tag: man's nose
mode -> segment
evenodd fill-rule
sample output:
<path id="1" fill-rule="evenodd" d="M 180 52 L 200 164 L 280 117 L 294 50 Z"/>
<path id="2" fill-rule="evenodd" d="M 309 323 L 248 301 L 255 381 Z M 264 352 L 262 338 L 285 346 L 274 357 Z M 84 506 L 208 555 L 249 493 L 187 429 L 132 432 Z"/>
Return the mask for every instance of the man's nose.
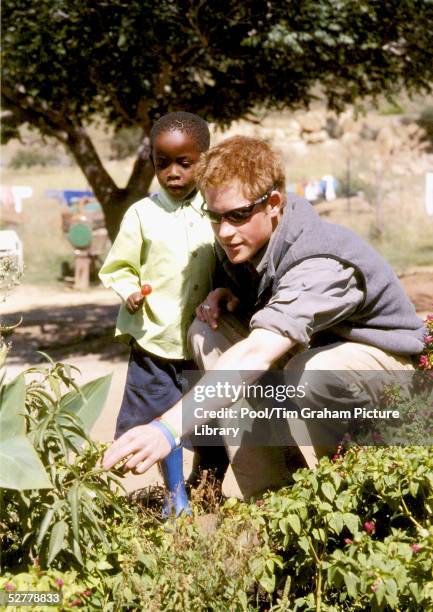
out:
<path id="1" fill-rule="evenodd" d="M 232 238 L 236 232 L 235 227 L 228 221 L 223 217 L 220 223 L 216 227 L 216 231 L 215 229 L 216 234 L 222 241 L 226 241 Z"/>

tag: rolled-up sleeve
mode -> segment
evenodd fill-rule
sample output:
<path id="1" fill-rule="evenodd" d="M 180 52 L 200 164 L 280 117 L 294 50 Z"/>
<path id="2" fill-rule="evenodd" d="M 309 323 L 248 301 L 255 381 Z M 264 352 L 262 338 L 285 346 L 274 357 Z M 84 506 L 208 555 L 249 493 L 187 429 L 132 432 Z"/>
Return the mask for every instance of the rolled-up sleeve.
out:
<path id="1" fill-rule="evenodd" d="M 280 280 L 276 291 L 264 308 L 254 314 L 250 322 L 250 329 L 262 328 L 290 338 L 302 346 L 307 347 L 313 334 L 333 326 L 350 316 L 363 301 L 364 295 L 359 286 L 354 268 L 334 259 L 321 257 L 308 259 L 289 270 Z"/>

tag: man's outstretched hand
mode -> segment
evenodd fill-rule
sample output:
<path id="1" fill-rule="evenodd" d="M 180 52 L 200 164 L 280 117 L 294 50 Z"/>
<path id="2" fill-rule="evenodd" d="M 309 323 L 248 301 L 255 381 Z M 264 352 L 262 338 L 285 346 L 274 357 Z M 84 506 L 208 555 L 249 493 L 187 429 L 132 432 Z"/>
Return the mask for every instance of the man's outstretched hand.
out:
<path id="1" fill-rule="evenodd" d="M 129 457 L 124 466 L 124 470 L 132 470 L 138 474 L 144 473 L 156 462 L 166 457 L 171 451 L 171 446 L 164 434 L 157 428 L 151 425 L 140 425 L 129 430 L 115 441 L 109 449 L 105 452 L 103 460 L 103 467 L 108 470 L 123 459 Z"/>

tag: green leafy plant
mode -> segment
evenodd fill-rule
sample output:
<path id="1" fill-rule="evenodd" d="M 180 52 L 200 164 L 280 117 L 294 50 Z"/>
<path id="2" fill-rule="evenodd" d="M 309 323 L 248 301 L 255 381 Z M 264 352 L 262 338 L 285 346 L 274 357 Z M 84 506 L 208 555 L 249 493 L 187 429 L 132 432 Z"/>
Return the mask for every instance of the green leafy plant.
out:
<path id="1" fill-rule="evenodd" d="M 295 473 L 293 487 L 267 496 L 261 506 L 252 509 L 253 523 L 260 526 L 261 535 L 278 556 L 283 569 L 273 568 L 275 587 L 269 590 L 273 595 L 274 610 L 312 610 L 316 611 L 363 610 L 409 610 L 430 609 L 433 602 L 432 558 L 433 542 L 433 457 L 429 448 L 409 447 L 395 448 L 356 448 L 335 460 L 323 459 L 315 472 L 305 469 Z"/>
<path id="2" fill-rule="evenodd" d="M 120 483 L 114 473 L 104 471 L 98 464 L 101 450 L 89 437 L 88 431 L 102 410 L 110 383 L 110 375 L 78 387 L 72 377 L 72 367 L 52 362 L 48 368 L 32 368 L 26 373 L 37 377 L 26 385 L 23 373 L 8 385 L 3 385 L 0 391 L 0 453 L 2 464 L 1 481 L 2 503 L 0 513 L 0 522 L 2 527 L 3 563 L 24 563 L 36 559 L 45 567 L 55 563 L 83 564 L 86 557 L 92 555 L 96 546 L 108 547 L 109 543 L 102 527 L 108 513 L 112 519 L 123 512 L 111 487 Z M 62 394 L 63 386 L 68 390 Z"/>

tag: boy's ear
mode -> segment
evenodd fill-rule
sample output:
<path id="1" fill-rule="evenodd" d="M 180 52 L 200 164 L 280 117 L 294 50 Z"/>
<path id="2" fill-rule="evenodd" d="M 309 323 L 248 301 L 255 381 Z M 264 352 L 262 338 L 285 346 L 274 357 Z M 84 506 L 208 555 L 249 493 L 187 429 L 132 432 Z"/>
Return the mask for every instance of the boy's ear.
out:
<path id="1" fill-rule="evenodd" d="M 278 216 L 282 209 L 284 202 L 284 198 L 282 194 L 277 190 L 273 190 L 270 195 L 268 201 L 267 205 L 269 206 L 271 216 Z"/>

